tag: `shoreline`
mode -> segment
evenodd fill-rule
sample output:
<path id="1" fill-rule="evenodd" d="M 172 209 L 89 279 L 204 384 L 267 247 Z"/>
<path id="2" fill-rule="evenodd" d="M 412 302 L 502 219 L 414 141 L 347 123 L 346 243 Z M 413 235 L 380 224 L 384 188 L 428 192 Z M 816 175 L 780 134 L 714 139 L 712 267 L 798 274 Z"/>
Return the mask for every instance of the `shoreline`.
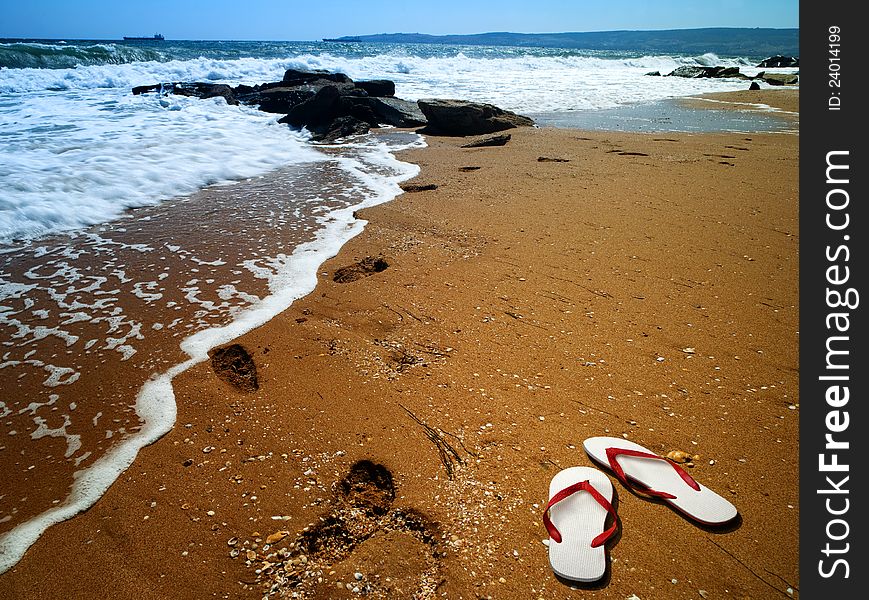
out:
<path id="1" fill-rule="evenodd" d="M 714 427 L 657 374 L 655 401 L 680 406 L 674 418 L 634 403 L 648 395 L 645 369 L 660 369 L 653 353 L 666 351 L 664 366 L 680 357 L 673 332 L 647 331 L 627 344 L 616 336 L 657 320 L 656 313 L 636 306 L 642 282 L 658 294 L 643 293 L 677 318 L 692 314 L 682 295 L 694 295 L 726 313 L 748 308 L 752 332 L 771 328 L 785 346 L 784 327 L 764 326 L 757 307 L 724 288 L 734 306 L 706 296 L 710 281 L 692 279 L 700 254 L 742 271 L 767 260 L 708 247 L 666 239 L 669 266 L 645 238 L 652 234 L 630 210 L 654 218 L 663 211 L 691 231 L 690 214 L 705 229 L 728 229 L 701 212 L 718 210 L 716 204 L 687 205 L 672 191 L 664 203 L 624 173 L 653 178 L 657 169 L 679 180 L 683 193 L 691 183 L 677 169 L 736 169 L 756 187 L 755 214 L 767 215 L 780 191 L 749 166 L 776 156 L 791 166 L 772 175 L 795 195 L 796 138 L 761 134 L 750 140 L 762 156 L 735 148 L 742 134 L 650 135 L 609 132 L 517 130 L 507 148 L 456 150 L 459 139 L 427 138 L 430 148 L 400 153 L 423 168 L 415 183 L 437 183 L 437 190 L 406 194 L 360 214 L 369 224 L 319 270 L 328 275 L 367 256 L 385 255 L 387 270 L 343 285 L 321 276 L 316 289 L 265 325 L 237 340 L 253 352 L 264 383 L 255 394 L 240 394 L 215 378 L 206 362 L 195 366 L 176 380 L 179 414 L 173 431 L 148 449 L 89 512 L 51 529 L 0 582 L 0 588 L 30 598 L 47 555 L 71 560 L 82 541 L 93 538 L 98 565 L 124 565 L 118 597 L 160 597 L 170 582 L 188 591 L 178 598 L 243 594 L 236 581 L 251 581 L 252 569 L 228 557 L 227 539 L 255 540 L 281 529 L 295 533 L 339 505 L 331 490 L 356 458 L 386 464 L 396 482 L 395 505 L 420 511 L 442 535 L 440 562 L 405 529 L 383 530 L 381 546 L 365 543 L 342 561 L 366 562 L 399 551 L 418 572 L 427 572 L 433 559 L 451 598 L 489 590 L 494 597 L 558 597 L 567 590 L 551 578 L 535 504 L 542 502 L 555 465 L 587 464 L 575 427 L 594 435 L 617 424 L 634 439 L 660 446 L 702 444 L 703 456 L 744 469 Z M 648 587 L 674 553 L 649 561 L 628 538 L 647 518 L 691 538 L 698 530 L 668 510 L 620 490 L 623 535 L 611 550 L 613 579 L 595 595 L 614 598 L 653 593 L 624 578 L 635 563 Z M 730 210 L 718 214 L 735 220 L 731 234 L 765 236 L 781 261 L 762 277 L 752 271 L 750 283 L 760 290 L 771 276 L 793 284 L 779 318 L 795 324 L 795 207 L 774 216 L 792 227 L 783 240 L 742 218 L 725 192 L 734 175 L 725 171 L 697 181 Z M 794 539 L 794 547 L 768 569 L 796 586 L 796 509 L 788 509 L 793 518 L 778 539 Z M 455 441 L 452 479 L 426 431 L 411 415 Z M 568 232 L 532 211 L 537 206 L 575 217 L 589 211 L 599 215 Z M 700 420 L 705 439 L 660 433 L 659 424 Z M 771 516 L 754 492 L 735 491 L 742 514 Z M 796 459 L 795 420 L 784 411 L 782 429 L 795 436 L 775 458 Z M 701 579 L 724 585 L 714 565 L 679 565 Z M 722 485 L 728 480 L 712 465 L 696 465 L 698 479 Z M 748 594 L 770 591 L 749 574 L 732 575 Z M 380 570 L 397 572 L 392 581 L 410 585 L 413 578 L 388 557 Z M 78 589 L 95 590 L 103 567 L 77 577 Z M 728 397 L 727 404 L 757 418 L 768 418 L 770 406 L 747 408 Z M 761 557 L 745 540 L 758 529 L 743 522 L 737 548 Z M 784 365 L 796 364 L 791 347 L 765 349 Z M 706 332 L 708 346 L 731 352 L 748 342 L 720 342 Z M 749 356 L 724 361 L 745 383 L 753 379 L 740 363 Z M 692 380 L 704 396 L 714 394 L 714 374 L 703 369 L 708 381 Z M 777 383 L 798 407 L 794 374 Z M 623 256 L 604 250 L 612 242 L 647 253 Z M 167 552 L 161 561 L 145 548 L 129 548 L 135 539 Z M 681 550 L 694 556 L 705 546 L 689 539 Z M 667 266 L 681 268 L 682 280 L 666 282 Z M 585 393 L 567 406 L 555 395 Z M 520 351 L 527 343 L 543 352 L 537 358 Z M 580 211 L 566 199 L 573 195 L 588 204 Z M 606 270 L 586 250 L 612 261 Z M 577 346 L 576 332 L 598 342 Z M 518 495 L 508 477 L 521 473 Z M 755 255 L 765 245 L 747 236 Z M 224 572 L 214 581 L 203 581 L 216 568 Z M 462 503 L 470 519 L 452 513 Z M 612 206 L 592 193 L 614 196 Z M 562 252 L 546 252 L 549 238 Z M 518 214 L 525 228 L 504 217 Z M 612 320 L 613 332 L 603 331 L 604 319 Z M 618 381 L 612 390 L 597 377 Z M 752 440 L 736 439 L 737 451 Z M 681 323 L 679 337 L 693 328 Z"/>

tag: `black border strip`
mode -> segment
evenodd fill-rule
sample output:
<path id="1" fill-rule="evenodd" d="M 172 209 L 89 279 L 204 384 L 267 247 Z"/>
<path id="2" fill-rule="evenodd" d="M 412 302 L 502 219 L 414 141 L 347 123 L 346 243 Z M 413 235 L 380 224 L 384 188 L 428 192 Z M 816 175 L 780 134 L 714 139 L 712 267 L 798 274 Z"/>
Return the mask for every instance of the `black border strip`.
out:
<path id="1" fill-rule="evenodd" d="M 866 155 L 858 129 L 867 129 L 866 102 L 859 90 L 865 42 L 869 32 L 856 10 L 863 3 L 815 0 L 800 2 L 800 485 L 800 598 L 862 598 L 867 561 L 866 497 L 868 452 L 864 441 L 869 431 L 866 408 L 869 367 L 865 352 L 869 342 L 863 303 L 869 303 L 865 282 L 866 260 L 865 242 L 869 227 L 866 216 Z"/>

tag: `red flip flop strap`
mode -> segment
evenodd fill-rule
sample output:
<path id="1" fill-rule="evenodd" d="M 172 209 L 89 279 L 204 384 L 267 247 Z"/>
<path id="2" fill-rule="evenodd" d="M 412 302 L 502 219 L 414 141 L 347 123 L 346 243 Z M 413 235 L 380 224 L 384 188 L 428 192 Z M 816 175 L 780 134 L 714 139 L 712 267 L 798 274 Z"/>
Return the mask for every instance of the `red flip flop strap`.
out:
<path id="1" fill-rule="evenodd" d="M 700 492 L 700 486 L 691 476 L 675 463 L 665 457 L 646 452 L 628 449 L 611 447 L 606 449 L 606 453 L 608 460 L 610 466 L 620 481 L 629 488 L 636 489 L 638 488 L 629 481 L 622 467 L 616 460 L 619 455 L 631 456 L 661 460 L 669 464 L 692 489 Z M 667 499 L 675 499 L 675 496 L 666 492 L 662 492 L 646 487 L 638 489 L 643 493 L 656 497 Z"/>
<path id="2" fill-rule="evenodd" d="M 562 536 L 549 517 L 549 512 L 552 506 L 579 491 L 586 491 L 604 508 L 615 518 L 612 526 L 594 538 L 591 544 L 592 547 L 597 547 L 603 544 L 615 533 L 617 526 L 617 515 L 611 504 L 587 479 L 567 487 L 553 495 L 546 507 L 543 513 L 543 518 L 544 524 L 551 538 L 557 543 L 561 543 Z"/>

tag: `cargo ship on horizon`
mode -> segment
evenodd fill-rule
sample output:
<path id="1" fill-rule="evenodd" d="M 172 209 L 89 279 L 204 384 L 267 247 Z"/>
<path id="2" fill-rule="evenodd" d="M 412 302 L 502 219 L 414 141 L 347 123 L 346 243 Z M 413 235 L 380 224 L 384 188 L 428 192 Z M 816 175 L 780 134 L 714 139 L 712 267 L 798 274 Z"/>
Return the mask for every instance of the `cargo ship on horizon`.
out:
<path id="1" fill-rule="evenodd" d="M 124 36 L 123 39 L 125 41 L 162 41 L 165 39 L 163 35 L 159 33 L 157 33 L 152 36 L 147 37 L 129 36 Z"/>

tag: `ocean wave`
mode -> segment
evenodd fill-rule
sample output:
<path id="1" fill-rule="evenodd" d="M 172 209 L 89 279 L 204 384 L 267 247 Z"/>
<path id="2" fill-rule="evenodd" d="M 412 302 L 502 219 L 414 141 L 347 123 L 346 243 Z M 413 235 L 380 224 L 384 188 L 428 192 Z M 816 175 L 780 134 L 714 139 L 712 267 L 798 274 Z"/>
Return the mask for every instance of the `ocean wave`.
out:
<path id="1" fill-rule="evenodd" d="M 119 56 L 114 63 L 82 64 L 67 68 L 44 68 L 29 66 L 13 69 L 0 69 L 0 93 L 32 92 L 42 90 L 62 90 L 125 87 L 163 82 L 192 81 L 215 81 L 251 84 L 280 80 L 286 68 L 321 69 L 343 72 L 355 79 L 374 78 L 393 78 L 398 83 L 422 83 L 448 80 L 453 75 L 479 78 L 484 83 L 501 74 L 512 78 L 525 77 L 532 81 L 541 77 L 560 77 L 578 81 L 607 73 L 612 77 L 638 70 L 667 72 L 681 65 L 703 65 L 744 66 L 750 64 L 743 59 L 722 59 L 713 54 L 690 57 L 648 55 L 633 57 L 586 56 L 569 53 L 540 55 L 528 53 L 499 53 L 493 56 L 470 55 L 460 51 L 434 56 L 416 56 L 403 51 L 395 51 L 363 56 L 348 56 L 327 52 L 310 52 L 274 58 L 243 57 L 230 59 L 198 56 L 194 58 L 166 60 L 155 50 L 108 44 L 88 46 L 89 52 Z"/>
<path id="2" fill-rule="evenodd" d="M 0 154 L 0 241 L 37 237 L 51 232 L 75 229 L 116 219 L 130 208 L 156 204 L 165 199 L 191 193 L 206 186 L 256 176 L 290 163 L 321 161 L 324 157 L 306 143 L 308 136 L 277 123 L 275 116 L 247 107 L 228 106 L 221 98 L 203 101 L 179 96 L 168 98 L 114 96 L 91 92 L 90 97 L 62 103 L 52 96 L 29 98 L 3 133 L 6 148 Z M 67 116 L 75 110 L 75 123 L 71 123 Z"/>
<path id="3" fill-rule="evenodd" d="M 79 66 L 124 64 L 136 62 L 164 60 L 165 55 L 157 49 L 110 43 L 96 43 L 91 45 L 49 44 L 33 42 L 0 43 L 0 68 L 17 69 L 27 68 L 40 69 L 67 69 Z"/>

